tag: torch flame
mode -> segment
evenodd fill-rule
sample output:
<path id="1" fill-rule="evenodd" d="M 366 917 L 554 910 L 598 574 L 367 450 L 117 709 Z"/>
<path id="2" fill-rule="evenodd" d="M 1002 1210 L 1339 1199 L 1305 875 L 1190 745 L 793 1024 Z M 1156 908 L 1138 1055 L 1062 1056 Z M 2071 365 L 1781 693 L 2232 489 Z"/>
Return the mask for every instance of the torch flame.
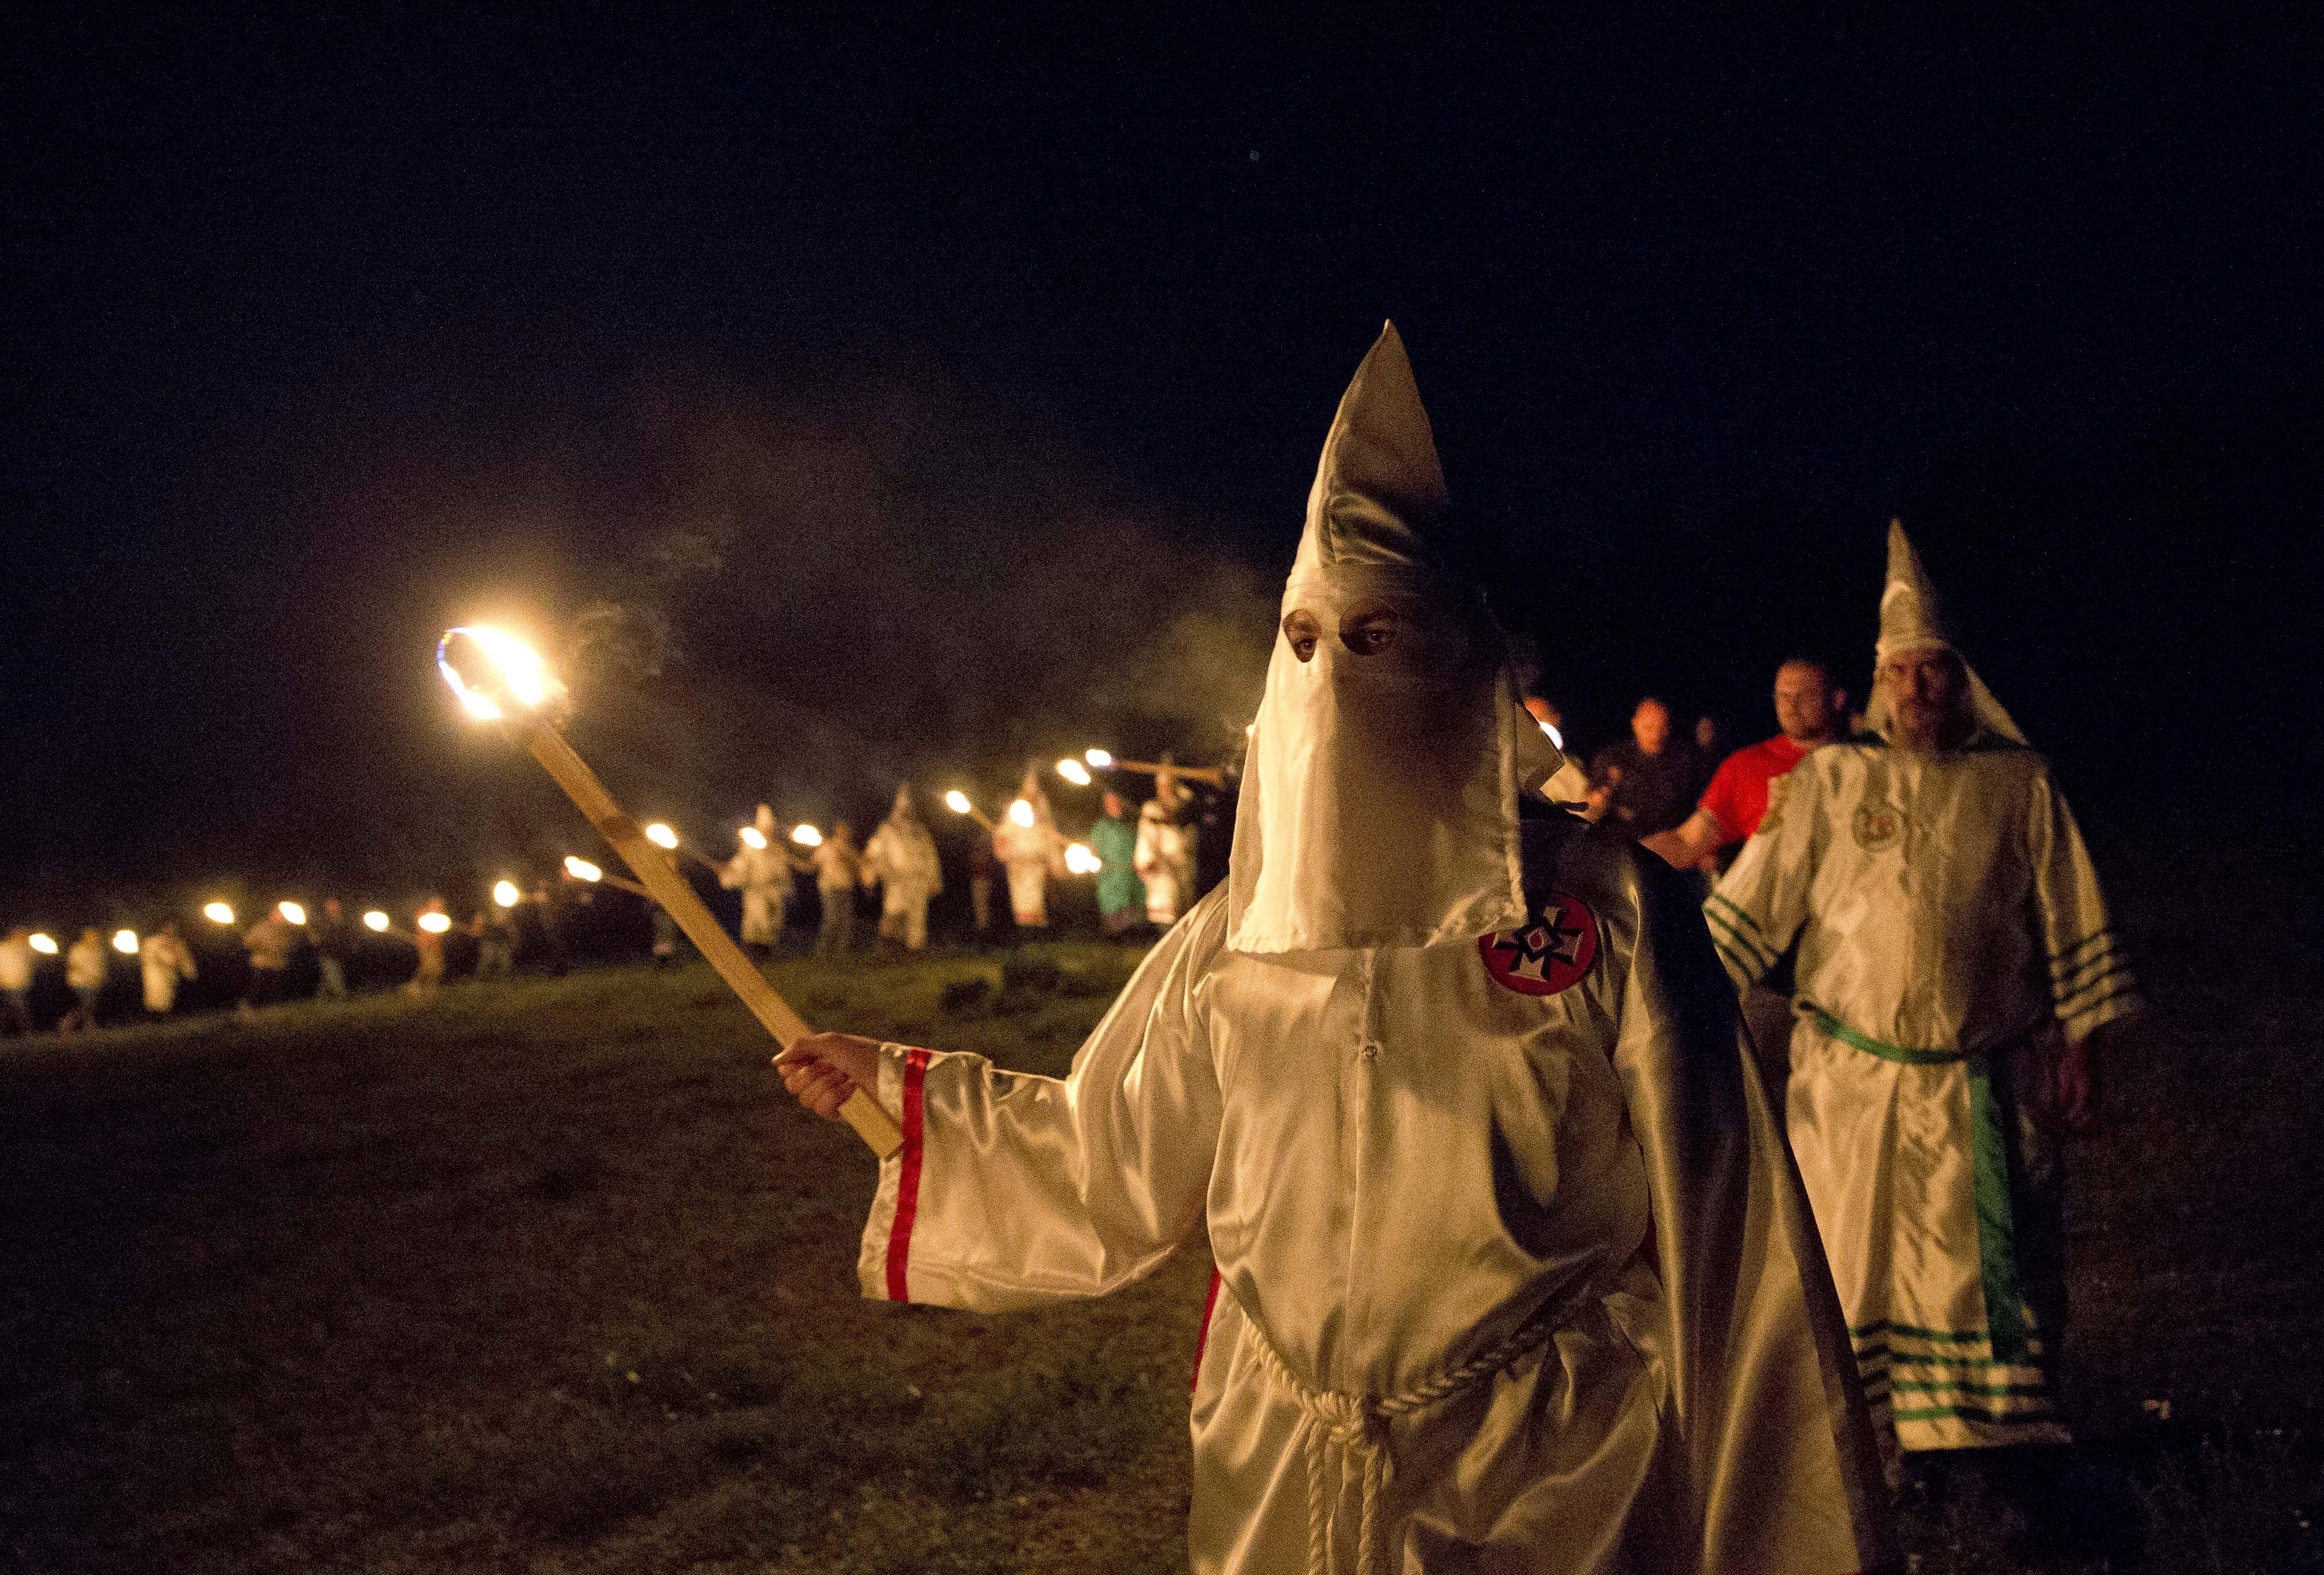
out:
<path id="1" fill-rule="evenodd" d="M 1008 817 L 1010 822 L 1021 827 L 1029 828 L 1035 824 L 1035 812 L 1029 802 L 1020 797 L 1010 804 L 1008 810 Z"/>
<path id="2" fill-rule="evenodd" d="M 282 918 L 293 926 L 303 926 L 307 921 L 307 915 L 303 906 L 294 901 L 285 900 L 278 904 L 278 912 Z"/>
<path id="3" fill-rule="evenodd" d="M 115 951 L 124 955 L 136 955 L 140 949 L 139 938 L 133 929 L 124 928 L 116 932 L 111 941 Z"/>
<path id="4" fill-rule="evenodd" d="M 765 850 L 769 845 L 766 836 L 754 826 L 743 826 L 738 830 L 738 838 L 746 846 L 754 850 Z"/>
<path id="5" fill-rule="evenodd" d="M 374 909 L 366 912 L 363 916 L 363 922 L 367 928 L 377 933 L 383 933 L 390 928 L 391 922 L 390 917 L 384 911 Z"/>
<path id="6" fill-rule="evenodd" d="M 600 866 L 576 856 L 568 855 L 563 860 L 564 869 L 569 877 L 582 881 L 594 883 L 602 880 L 604 872 Z"/>
<path id="7" fill-rule="evenodd" d="M 29 944 L 35 952 L 43 955 L 53 956 L 59 953 L 58 942 L 45 933 L 35 933 L 29 937 Z"/>
<path id="8" fill-rule="evenodd" d="M 795 828 L 790 839 L 798 845 L 813 848 L 822 845 L 824 839 L 818 829 L 811 824 L 803 824 Z M 759 845 L 764 846 L 762 838 Z"/>
<path id="9" fill-rule="evenodd" d="M 956 789 L 947 791 L 945 795 L 945 802 L 949 809 L 955 814 L 964 815 L 970 813 L 972 806 L 971 801 L 964 792 Z"/>
<path id="10" fill-rule="evenodd" d="M 503 908 L 512 908 L 521 899 L 521 894 L 515 883 L 503 880 L 495 883 L 492 892 L 493 898 L 496 905 Z"/>
<path id="11" fill-rule="evenodd" d="M 495 694 L 482 686 L 471 686 L 451 659 L 450 648 L 456 638 L 464 638 L 486 656 L 496 673 L 498 682 L 490 687 L 530 709 L 538 709 L 562 692 L 562 686 L 549 671 L 539 654 L 516 637 L 489 625 L 455 627 L 439 639 L 437 658 L 439 671 L 468 713 L 482 721 L 501 720 L 506 714 Z"/>
<path id="12" fill-rule="evenodd" d="M 1087 767 L 1080 760 L 1069 757 L 1059 760 L 1056 765 L 1057 773 L 1066 780 L 1077 786 L 1085 787 L 1091 785 L 1093 778 Z"/>
<path id="13" fill-rule="evenodd" d="M 1077 843 L 1069 844 L 1065 852 L 1065 861 L 1069 872 L 1078 875 L 1094 875 L 1102 869 L 1102 861 L 1086 845 Z"/>
<path id="14" fill-rule="evenodd" d="M 648 824 L 644 829 L 644 834 L 649 841 L 666 850 L 674 851 L 678 848 L 679 840 L 674 830 L 666 824 L 658 822 Z"/>
<path id="15" fill-rule="evenodd" d="M 441 912 L 431 911 L 420 914 L 416 920 L 419 928 L 432 935 L 443 935 L 451 928 L 452 922 L 448 916 Z"/>
<path id="16" fill-rule="evenodd" d="M 1084 760 L 1090 768 L 1100 770 L 1110 769 L 1114 766 L 1114 759 L 1110 752 L 1102 749 L 1093 748 L 1084 751 Z"/>
<path id="17" fill-rule="evenodd" d="M 205 917 L 213 923 L 222 926 L 231 926 L 236 921 L 233 908 L 224 901 L 213 901 L 205 906 L 202 911 Z"/>

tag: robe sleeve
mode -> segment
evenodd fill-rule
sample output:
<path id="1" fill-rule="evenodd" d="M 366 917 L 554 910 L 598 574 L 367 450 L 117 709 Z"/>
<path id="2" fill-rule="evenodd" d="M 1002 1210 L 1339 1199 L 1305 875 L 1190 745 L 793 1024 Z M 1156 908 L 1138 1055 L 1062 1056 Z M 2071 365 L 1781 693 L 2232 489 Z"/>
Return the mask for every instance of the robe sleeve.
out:
<path id="1" fill-rule="evenodd" d="M 1740 1037 L 1735 1002 L 1676 874 L 1643 859 L 1636 880 L 1637 941 L 1625 985 L 1615 1059 L 1649 1178 L 1667 1343 L 1667 1408 L 1692 1519 L 1693 1558 L 1682 1567 L 1704 1571 L 1821 1570 L 1835 1574 L 1887 1567 L 1895 1556 L 1878 1455 L 1836 1294 L 1799 1176 Z"/>
<path id="2" fill-rule="evenodd" d="M 2069 1041 L 2081 1041 L 2100 1027 L 2139 1009 L 2142 998 L 2120 942 L 2111 924 L 2091 861 L 2069 806 L 2045 770 L 2029 798 L 2028 850 L 2034 870 L 2034 930 L 2046 950 L 2053 1009 Z"/>
<path id="3" fill-rule="evenodd" d="M 1185 1239 L 1199 1216 L 1213 1166 L 1222 1110 L 1199 985 L 1224 935 L 1223 888 L 1168 933 L 1144 962 L 1061 1080 L 1002 1071 L 981 1055 L 882 1045 L 880 1097 L 899 1117 L 904 1144 L 883 1165 L 858 1264 L 865 1296 L 994 1312 L 1105 1294 L 1149 1274 Z"/>
<path id="4" fill-rule="evenodd" d="M 1758 828 L 1702 907 L 1718 957 L 1738 990 L 1762 980 L 1796 937 L 1808 916 L 1808 899 L 1826 824 L 1824 783 L 1811 757 L 1771 786 L 1770 806 Z"/>

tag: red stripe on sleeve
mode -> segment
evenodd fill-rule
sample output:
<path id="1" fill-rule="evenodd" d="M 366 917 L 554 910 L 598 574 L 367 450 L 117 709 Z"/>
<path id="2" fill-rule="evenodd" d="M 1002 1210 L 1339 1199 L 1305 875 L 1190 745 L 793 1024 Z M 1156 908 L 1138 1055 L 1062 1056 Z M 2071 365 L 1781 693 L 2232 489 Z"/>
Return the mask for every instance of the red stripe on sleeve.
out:
<path id="1" fill-rule="evenodd" d="M 922 1164 L 925 1074 L 931 1055 L 927 1050 L 913 1048 L 907 1055 L 901 1098 L 901 1167 L 897 1201 L 887 1250 L 886 1267 L 888 1300 L 908 1302 L 907 1274 Z"/>
<path id="2" fill-rule="evenodd" d="M 1214 1267 L 1205 1301 L 1194 1360 L 1194 1369 L 1190 1380 L 1190 1391 L 1197 1388 L 1209 1331 L 1222 1282 L 1221 1273 Z"/>

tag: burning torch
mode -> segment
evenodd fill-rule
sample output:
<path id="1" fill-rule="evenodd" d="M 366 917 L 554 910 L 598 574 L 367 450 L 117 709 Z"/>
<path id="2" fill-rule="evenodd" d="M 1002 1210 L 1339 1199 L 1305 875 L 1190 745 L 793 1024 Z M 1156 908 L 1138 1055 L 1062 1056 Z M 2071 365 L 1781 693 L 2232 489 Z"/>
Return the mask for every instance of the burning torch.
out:
<path id="1" fill-rule="evenodd" d="M 567 854 L 562 862 L 567 879 L 588 884 L 604 884 L 651 899 L 652 893 L 641 884 L 620 877 L 608 875 L 595 862 Z"/>
<path id="2" fill-rule="evenodd" d="M 439 641 L 437 658 L 439 670 L 467 712 L 478 720 L 504 722 L 523 739 L 536 758 L 775 1039 L 785 1047 L 812 1033 L 724 931 L 666 854 L 648 841 L 643 828 L 622 810 L 553 724 L 549 714 L 563 703 L 564 690 L 536 652 L 503 631 L 478 626 L 452 629 Z M 901 1131 L 892 1117 L 860 1087 L 839 1112 L 882 1159 L 901 1147 Z"/>
<path id="3" fill-rule="evenodd" d="M 969 816 L 989 833 L 996 829 L 993 821 L 976 806 L 964 792 L 955 789 L 945 792 L 945 801 L 948 808 L 955 814 Z"/>

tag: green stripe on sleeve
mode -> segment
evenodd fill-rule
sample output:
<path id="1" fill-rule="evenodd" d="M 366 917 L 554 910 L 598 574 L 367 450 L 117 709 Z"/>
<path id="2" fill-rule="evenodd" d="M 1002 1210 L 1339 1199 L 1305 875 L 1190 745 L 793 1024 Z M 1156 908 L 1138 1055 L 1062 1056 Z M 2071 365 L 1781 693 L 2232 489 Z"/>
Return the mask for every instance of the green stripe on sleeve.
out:
<path id="1" fill-rule="evenodd" d="M 2057 1008 L 2056 1015 L 2063 1021 L 2070 1021 L 2089 1016 L 2118 1000 L 2139 994 L 2136 981 L 2126 972 L 2116 978 L 2108 989 L 2098 994 L 2080 999 L 2070 1005 L 2062 1003 Z"/>
<path id="2" fill-rule="evenodd" d="M 2079 965 L 2085 953 L 2100 942 L 2113 943 L 2114 934 L 2110 925 L 2103 926 L 2051 955 L 2050 967 L 2053 974 L 2067 972 Z"/>
<path id="3" fill-rule="evenodd" d="M 2070 1004 L 2085 997 L 2098 993 L 2117 981 L 2129 975 L 2130 971 L 2126 962 L 2116 959 L 2107 967 L 2070 986 L 2062 984 L 2053 987 L 2053 999 L 2059 1003 L 2061 1009 L 2070 1009 Z"/>
<path id="4" fill-rule="evenodd" d="M 1714 937 L 1714 947 L 1730 975 L 1739 979 L 1746 983 L 1755 983 L 1764 976 L 1764 970 L 1734 953 Z"/>
<path id="5" fill-rule="evenodd" d="M 1773 954 L 1774 949 L 1763 928 L 1748 910 L 1717 891 L 1713 891 L 1706 900 L 1706 908 L 1715 904 L 1752 937 L 1761 948 Z"/>
<path id="6" fill-rule="evenodd" d="M 1715 944 L 1753 962 L 1752 975 L 1756 978 L 1772 967 L 1774 959 L 1766 955 L 1749 939 L 1735 930 L 1718 915 L 1706 908 L 1705 917 Z"/>
<path id="7" fill-rule="evenodd" d="M 2092 953 L 2075 967 L 2053 973 L 2052 990 L 2068 991 L 2081 987 L 2090 980 L 2110 970 L 2126 965 L 2126 959 L 2119 948 L 2110 945 Z"/>

